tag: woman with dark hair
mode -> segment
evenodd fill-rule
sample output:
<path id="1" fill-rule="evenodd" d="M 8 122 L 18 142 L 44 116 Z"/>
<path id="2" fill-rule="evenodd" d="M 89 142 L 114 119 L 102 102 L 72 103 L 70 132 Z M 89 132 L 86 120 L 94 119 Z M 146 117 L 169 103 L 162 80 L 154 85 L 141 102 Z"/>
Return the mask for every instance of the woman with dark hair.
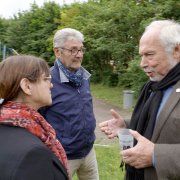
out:
<path id="1" fill-rule="evenodd" d="M 49 73 L 49 68 L 47 64 L 43 59 L 32 56 L 21 55 L 19 56 L 13 56 L 9 57 L 0 63 L 0 98 L 5 99 L 0 106 L 0 180 L 68 180 L 67 165 L 67 158 L 64 149 L 56 137 L 55 131 L 37 111 L 41 107 L 51 105 L 52 101 L 51 96 L 51 89 L 53 85 L 51 83 L 51 77 Z"/>

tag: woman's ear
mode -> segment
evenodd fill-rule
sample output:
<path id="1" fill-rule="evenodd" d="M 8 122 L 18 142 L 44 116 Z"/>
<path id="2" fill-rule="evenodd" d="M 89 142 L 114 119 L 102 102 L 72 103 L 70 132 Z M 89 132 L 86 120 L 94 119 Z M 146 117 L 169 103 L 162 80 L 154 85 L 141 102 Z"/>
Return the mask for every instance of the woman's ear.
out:
<path id="1" fill-rule="evenodd" d="M 20 85 L 20 86 L 23 92 L 28 95 L 31 95 L 31 84 L 29 80 L 27 78 L 23 78 L 22 80 L 21 78 Z"/>

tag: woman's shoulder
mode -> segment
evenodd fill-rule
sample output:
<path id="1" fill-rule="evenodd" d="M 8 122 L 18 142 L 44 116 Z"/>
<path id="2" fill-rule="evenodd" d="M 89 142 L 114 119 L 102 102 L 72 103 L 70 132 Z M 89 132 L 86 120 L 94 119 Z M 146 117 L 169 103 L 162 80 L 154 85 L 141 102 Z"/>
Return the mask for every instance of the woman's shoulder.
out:
<path id="1" fill-rule="evenodd" d="M 37 137 L 25 129 L 23 128 L 13 126 L 1 125 L 0 126 L 0 143 L 2 148 L 7 149 L 7 151 L 11 149 L 12 150 L 19 152 L 28 151 L 34 148 L 41 148 L 48 149 L 44 143 Z"/>
<path id="2" fill-rule="evenodd" d="M 4 170 L 2 174 L 0 174 L 0 180 L 2 176 L 4 179 L 8 179 L 7 177 L 13 176 L 14 177 L 23 177 L 29 175 L 29 179 L 41 179 L 48 180 L 53 179 L 56 168 L 53 164 L 54 159 L 57 159 L 54 155 L 44 143 L 37 137 L 29 132 L 25 129 L 17 127 L 8 126 L 2 125 L 0 125 L 0 142 L 1 146 L 0 151 L 1 156 L 0 157 L 0 172 L 2 168 Z M 62 176 L 63 177 L 65 177 L 62 172 L 58 170 L 58 178 Z M 63 168 L 59 166 L 59 170 Z"/>

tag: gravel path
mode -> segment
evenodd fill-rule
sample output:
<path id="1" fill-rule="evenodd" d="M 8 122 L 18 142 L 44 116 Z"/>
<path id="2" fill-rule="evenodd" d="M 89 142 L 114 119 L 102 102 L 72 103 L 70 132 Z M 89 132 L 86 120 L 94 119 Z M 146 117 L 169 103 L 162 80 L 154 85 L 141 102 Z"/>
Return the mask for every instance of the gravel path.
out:
<path id="1" fill-rule="evenodd" d="M 106 135 L 100 131 L 99 127 L 98 126 L 99 123 L 112 118 L 110 111 L 110 109 L 113 109 L 117 111 L 123 118 L 127 119 L 131 117 L 131 112 L 129 110 L 125 110 L 113 105 L 107 103 L 102 100 L 101 100 L 94 98 L 93 97 L 94 114 L 95 112 L 96 122 L 96 128 L 95 132 L 96 136 L 96 144 L 105 145 L 109 145 L 115 142 L 117 142 L 117 138 L 112 140 L 108 139 Z"/>

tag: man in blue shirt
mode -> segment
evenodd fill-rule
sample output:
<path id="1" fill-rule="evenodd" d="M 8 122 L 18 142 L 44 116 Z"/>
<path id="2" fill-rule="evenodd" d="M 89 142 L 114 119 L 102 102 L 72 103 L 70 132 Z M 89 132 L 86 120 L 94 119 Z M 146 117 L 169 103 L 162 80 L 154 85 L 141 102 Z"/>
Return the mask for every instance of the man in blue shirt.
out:
<path id="1" fill-rule="evenodd" d="M 158 21 L 154 21 L 148 26 L 146 28 L 140 40 L 139 47 L 139 53 L 141 57 L 141 61 L 140 65 L 149 78 L 150 79 L 143 87 L 132 115 L 129 126 L 113 109 L 112 111 L 113 119 L 100 123 L 100 129 L 107 134 L 110 139 L 116 136 L 120 128 L 130 128 L 130 131 L 135 140 L 133 148 L 121 151 L 122 158 L 126 166 L 126 171 L 125 180 L 175 180 L 180 179 L 180 163 L 179 159 L 180 155 L 180 79 L 180 24 L 174 21 L 168 20 L 160 20 Z"/>
<path id="2" fill-rule="evenodd" d="M 53 86 L 52 91 L 52 98 L 53 102 L 51 106 L 41 110 L 42 114 L 45 118 L 53 127 L 56 131 L 57 137 L 62 144 L 67 154 L 70 171 L 72 177 L 76 172 L 79 180 L 99 180 L 96 156 L 94 151 L 93 146 L 95 140 L 95 136 L 94 132 L 96 124 L 96 122 L 93 111 L 92 98 L 90 90 L 90 73 L 81 66 L 85 49 L 83 44 L 84 38 L 82 33 L 74 29 L 69 28 L 65 28 L 61 30 L 58 30 L 54 36 L 54 51 L 56 58 L 54 65 L 51 69 L 52 82 Z"/>

